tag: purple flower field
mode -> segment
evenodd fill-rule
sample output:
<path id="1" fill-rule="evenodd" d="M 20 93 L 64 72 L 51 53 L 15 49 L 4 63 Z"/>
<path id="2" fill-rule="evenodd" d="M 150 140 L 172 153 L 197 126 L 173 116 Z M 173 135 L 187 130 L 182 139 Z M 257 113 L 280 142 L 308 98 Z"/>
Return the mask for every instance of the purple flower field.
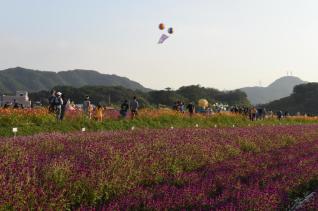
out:
<path id="1" fill-rule="evenodd" d="M 213 164 L 193 172 L 183 174 L 173 177 L 167 178 L 162 184 L 149 187 L 141 186 L 131 192 L 130 194 L 120 198 L 107 207 L 109 210 L 118 209 L 124 210 L 133 208 L 136 209 L 144 208 L 162 210 L 166 208 L 177 209 L 196 209 L 241 210 L 273 210 L 287 208 L 292 203 L 288 197 L 289 191 L 306 182 L 317 178 L 318 141 L 315 142 L 303 143 L 289 147 L 255 155 L 253 154 L 247 154 L 213 165 Z"/>
<path id="2" fill-rule="evenodd" d="M 0 209 L 47 209 L 51 210 L 70 209 L 133 210 L 137 209 L 156 210 L 170 209 L 175 210 L 185 209 L 206 210 L 278 210 L 291 208 L 297 198 L 300 199 L 308 193 L 318 189 L 318 125 L 307 125 L 305 126 L 288 126 L 210 129 L 138 130 L 134 131 L 54 134 L 43 134 L 26 137 L 0 139 Z M 304 205 L 314 209 L 318 199 L 313 197 L 312 201 Z"/>

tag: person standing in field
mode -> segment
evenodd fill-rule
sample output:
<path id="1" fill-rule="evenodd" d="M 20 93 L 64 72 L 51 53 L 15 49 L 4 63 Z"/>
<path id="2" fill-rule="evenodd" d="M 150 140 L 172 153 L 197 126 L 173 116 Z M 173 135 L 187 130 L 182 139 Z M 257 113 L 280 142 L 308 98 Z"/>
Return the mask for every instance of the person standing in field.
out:
<path id="1" fill-rule="evenodd" d="M 190 117 L 192 117 L 195 111 L 195 107 L 193 102 L 190 102 L 187 106 L 188 112 L 189 110 Z"/>
<path id="2" fill-rule="evenodd" d="M 257 116 L 257 110 L 254 106 L 251 110 L 251 121 L 255 121 Z"/>
<path id="3" fill-rule="evenodd" d="M 183 102 L 181 100 L 179 106 L 179 111 L 182 113 L 184 113 L 184 107 L 185 107 Z"/>
<path id="4" fill-rule="evenodd" d="M 104 113 L 102 112 L 104 112 L 104 108 L 99 104 L 98 104 L 95 110 L 95 117 L 97 121 L 102 122 L 104 117 Z"/>
<path id="5" fill-rule="evenodd" d="M 129 107 L 128 100 L 124 100 L 124 101 L 121 105 L 120 110 L 120 114 L 121 118 L 126 118 L 128 110 L 129 110 Z"/>
<path id="6" fill-rule="evenodd" d="M 277 114 L 278 121 L 279 120 L 281 120 L 283 116 L 283 112 L 282 111 L 278 111 Z"/>
<path id="7" fill-rule="evenodd" d="M 57 121 L 61 121 L 62 110 L 63 100 L 61 96 L 62 94 L 61 92 L 57 92 L 56 95 L 54 103 L 56 118 Z"/>
<path id="8" fill-rule="evenodd" d="M 137 101 L 137 97 L 135 96 L 134 95 L 133 100 L 130 104 L 131 113 L 131 117 L 132 119 L 138 115 L 139 102 Z"/>
<path id="9" fill-rule="evenodd" d="M 85 115 L 90 119 L 91 119 L 91 115 L 92 107 L 89 96 L 86 96 L 84 101 L 83 104 L 83 114 Z"/>
<path id="10" fill-rule="evenodd" d="M 54 106 L 56 95 L 56 91 L 52 89 L 50 93 L 50 96 L 48 100 L 49 100 L 49 108 L 48 106 L 49 113 L 54 113 L 55 105 Z"/>
<path id="11" fill-rule="evenodd" d="M 64 94 L 63 95 L 62 93 L 61 98 L 63 102 L 61 108 L 61 115 L 60 120 L 62 121 L 64 118 L 66 110 L 67 102 L 67 101 Z"/>
<path id="12" fill-rule="evenodd" d="M 172 108 L 173 110 L 177 111 L 178 109 L 178 103 L 176 102 L 174 102 L 174 104 Z"/>

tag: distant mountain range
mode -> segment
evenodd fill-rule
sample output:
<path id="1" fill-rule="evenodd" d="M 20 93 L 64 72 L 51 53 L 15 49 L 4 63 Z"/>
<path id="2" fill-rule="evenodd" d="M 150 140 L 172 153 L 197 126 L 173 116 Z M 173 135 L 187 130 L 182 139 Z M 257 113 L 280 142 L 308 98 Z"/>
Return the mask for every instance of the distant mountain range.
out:
<path id="1" fill-rule="evenodd" d="M 11 68 L 0 71 L 0 93 L 13 93 L 18 90 L 25 90 L 31 92 L 36 92 L 44 90 L 46 91 L 58 86 L 68 86 L 76 88 L 87 86 L 121 86 L 127 89 L 138 90 L 145 92 L 151 91 L 151 89 L 146 88 L 139 83 L 131 80 L 125 77 L 121 77 L 116 75 L 103 74 L 92 70 L 73 70 L 57 72 L 43 71 L 28 69 L 20 67 Z M 249 101 L 254 105 L 261 104 L 265 104 L 275 100 L 289 96 L 292 92 L 294 87 L 297 85 L 307 83 L 294 76 L 285 76 L 275 81 L 267 87 L 246 87 L 239 89 L 244 92 L 245 92 Z"/>
<path id="2" fill-rule="evenodd" d="M 96 71 L 88 70 L 79 70 L 81 69 L 66 71 L 56 72 L 42 71 L 27 69 L 21 67 L 17 67 L 0 71 L 0 93 L 13 93 L 17 90 L 25 90 L 31 92 L 35 92 L 43 90 L 49 90 L 56 86 L 65 86 L 80 87 L 89 85 L 92 86 L 121 86 L 130 89 L 134 90 L 147 91 L 151 91 L 139 83 L 131 80 L 125 77 L 121 77 L 116 75 L 102 74 Z"/>
<path id="3" fill-rule="evenodd" d="M 293 88 L 297 85 L 307 83 L 307 82 L 301 80 L 300 78 L 292 76 L 286 76 L 278 79 L 268 86 L 266 87 L 249 87 L 241 88 L 240 90 L 246 93 L 248 99 L 253 105 L 262 104 L 268 103 L 275 100 L 289 96 L 293 92 Z"/>

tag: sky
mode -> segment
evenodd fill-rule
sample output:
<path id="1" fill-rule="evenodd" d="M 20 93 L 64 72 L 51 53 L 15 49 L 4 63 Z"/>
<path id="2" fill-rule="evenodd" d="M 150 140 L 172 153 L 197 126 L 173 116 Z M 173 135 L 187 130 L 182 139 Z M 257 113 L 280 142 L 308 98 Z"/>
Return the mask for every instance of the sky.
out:
<path id="1" fill-rule="evenodd" d="M 176 89 L 181 86 L 197 84 L 222 90 L 229 90 L 247 86 L 267 85 L 290 72 L 306 81 L 318 81 L 318 1 L 314 0 L 133 0 L 0 0 L 0 69 L 19 66 L 27 68 L 51 71 L 78 69 L 96 70 L 103 73 L 124 76 L 136 81 L 149 88 L 162 89 L 169 87 Z M 167 32 L 157 29 L 160 22 L 176 31 L 162 46 L 157 43 L 161 34 Z"/>

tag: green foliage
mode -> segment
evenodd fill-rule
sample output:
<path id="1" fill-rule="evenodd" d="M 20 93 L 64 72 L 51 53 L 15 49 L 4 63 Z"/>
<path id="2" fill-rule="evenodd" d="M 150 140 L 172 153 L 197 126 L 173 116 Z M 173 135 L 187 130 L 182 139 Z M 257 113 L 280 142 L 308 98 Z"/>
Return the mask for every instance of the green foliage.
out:
<path id="1" fill-rule="evenodd" d="M 68 176 L 70 173 L 70 169 L 68 165 L 69 164 L 63 163 L 61 164 L 55 164 L 49 167 L 46 172 L 46 178 L 47 180 L 52 182 L 59 188 L 60 188 L 64 187 L 67 181 L 68 177 Z"/>
<path id="2" fill-rule="evenodd" d="M 259 147 L 252 141 L 246 139 L 243 139 L 239 140 L 239 142 L 240 150 L 244 152 L 256 152 L 260 151 Z"/>
<path id="3" fill-rule="evenodd" d="M 224 148 L 224 154 L 230 157 L 234 157 L 240 154 L 241 152 L 242 151 L 238 148 L 231 145 L 225 145 Z"/>
<path id="4" fill-rule="evenodd" d="M 84 180 L 77 180 L 79 181 L 75 181 L 70 188 L 70 190 L 71 196 L 70 196 L 72 204 L 71 206 L 74 207 L 78 207 L 81 205 L 85 205 L 94 204 L 94 203 L 96 199 L 96 194 L 92 187 Z"/>
<path id="5" fill-rule="evenodd" d="M 189 99 L 191 101 L 197 102 L 199 99 L 204 98 L 208 100 L 210 102 L 220 102 L 225 103 L 231 105 L 248 105 L 250 104 L 245 93 L 239 90 L 229 91 L 227 91 L 223 92 L 213 88 L 208 88 L 202 87 L 199 85 L 193 85 L 189 86 L 184 86 L 179 89 L 175 92 L 185 98 Z"/>
<path id="6" fill-rule="evenodd" d="M 53 115 L 41 116 L 31 116 L 25 117 L 16 115 L 12 117 L 4 116 L 0 116 L 0 136 L 13 136 L 12 127 L 18 127 L 18 136 L 23 135 L 31 135 L 44 132 L 63 132 L 80 131 L 83 126 L 89 131 L 116 130 L 130 130 L 133 126 L 137 129 L 150 128 L 169 128 L 172 126 L 175 128 L 193 128 L 197 123 L 200 128 L 226 127 L 232 127 L 233 125 L 236 127 L 250 127 L 260 125 L 285 125 L 314 124 L 318 122 L 317 120 L 287 119 L 279 121 L 275 119 L 266 119 L 262 121 L 257 121 L 251 122 L 246 117 L 235 115 L 214 115 L 209 117 L 198 115 L 191 118 L 186 115 L 172 115 L 167 114 L 154 117 L 151 116 L 139 117 L 133 120 L 129 119 L 108 119 L 102 122 L 98 122 L 93 120 L 86 120 L 81 118 L 67 119 L 61 122 L 57 123 Z M 289 138 L 285 137 L 286 145 L 294 140 L 288 140 Z"/>
<path id="7" fill-rule="evenodd" d="M 62 92 L 66 98 L 69 98 L 77 104 L 82 104 L 86 95 L 90 96 L 91 100 L 94 104 L 100 103 L 104 105 L 120 105 L 125 100 L 131 100 L 133 96 L 137 96 L 140 104 L 142 107 L 146 107 L 162 105 L 172 107 L 176 101 L 182 101 L 186 103 L 193 102 L 197 103 L 199 99 L 203 98 L 207 99 L 210 103 L 219 102 L 225 103 L 231 105 L 250 105 L 244 92 L 238 90 L 226 92 L 222 92 L 215 89 L 196 86 L 190 86 L 182 87 L 176 91 L 168 90 L 162 90 L 146 92 L 136 91 L 119 86 L 112 86 L 108 87 L 104 86 L 85 86 L 78 88 L 67 86 L 58 86 L 53 88 Z M 40 101 L 44 104 L 49 104 L 47 99 L 50 94 L 48 91 L 42 91 L 29 94 L 32 101 Z"/>
<path id="8" fill-rule="evenodd" d="M 179 94 L 174 91 L 169 91 L 162 90 L 158 91 L 152 91 L 148 93 L 148 99 L 151 104 L 156 104 L 154 105 L 162 104 L 170 106 L 172 106 L 174 102 L 179 101 L 187 101 L 189 100 L 185 97 Z"/>
<path id="9" fill-rule="evenodd" d="M 103 105 L 107 105 L 112 104 L 119 105 L 125 100 L 131 100 L 134 96 L 138 96 L 139 103 L 143 106 L 147 106 L 150 104 L 146 98 L 146 93 L 135 91 L 119 86 L 109 86 L 111 87 L 103 86 L 85 86 L 78 88 L 67 86 L 58 86 L 53 89 L 58 90 L 64 94 L 66 98 L 71 100 L 78 104 L 82 104 L 86 95 L 90 96 L 91 101 L 95 105 L 99 103 Z M 42 91 L 35 93 L 30 93 L 29 95 L 32 101 L 41 101 L 45 105 L 49 104 L 47 99 L 49 95 L 49 91 Z"/>
<path id="10" fill-rule="evenodd" d="M 274 101 L 265 105 L 266 108 L 270 110 L 277 111 L 281 110 L 283 111 L 287 111 L 291 114 L 297 114 L 295 113 L 299 112 L 302 114 L 314 115 L 318 115 L 318 109 L 317 111 L 318 103 L 318 83 L 307 83 L 309 84 L 304 84 L 295 86 L 294 89 L 293 93 L 288 97 L 283 98 L 279 100 Z"/>
<path id="11" fill-rule="evenodd" d="M 294 137 L 289 135 L 283 135 L 281 139 L 283 140 L 281 140 L 283 144 L 283 145 L 288 146 L 293 144 L 297 142 L 296 141 Z"/>
<path id="12" fill-rule="evenodd" d="M 0 211 L 14 211 L 15 209 L 14 210 L 13 205 L 9 204 L 5 203 L 7 204 L 0 205 Z"/>
<path id="13" fill-rule="evenodd" d="M 0 72 L 0 92 L 9 93 L 13 93 L 17 90 L 26 90 L 30 92 L 35 92 L 43 90 L 49 90 L 56 86 L 61 85 L 77 87 L 80 87 L 88 85 L 121 86 L 134 90 L 150 91 L 140 84 L 136 82 L 132 81 L 127 78 L 113 75 L 102 74 L 96 71 L 86 70 L 80 70 L 64 71 L 56 73 L 57 72 L 42 71 L 38 71 L 17 67 L 15 68 L 7 69 Z"/>

